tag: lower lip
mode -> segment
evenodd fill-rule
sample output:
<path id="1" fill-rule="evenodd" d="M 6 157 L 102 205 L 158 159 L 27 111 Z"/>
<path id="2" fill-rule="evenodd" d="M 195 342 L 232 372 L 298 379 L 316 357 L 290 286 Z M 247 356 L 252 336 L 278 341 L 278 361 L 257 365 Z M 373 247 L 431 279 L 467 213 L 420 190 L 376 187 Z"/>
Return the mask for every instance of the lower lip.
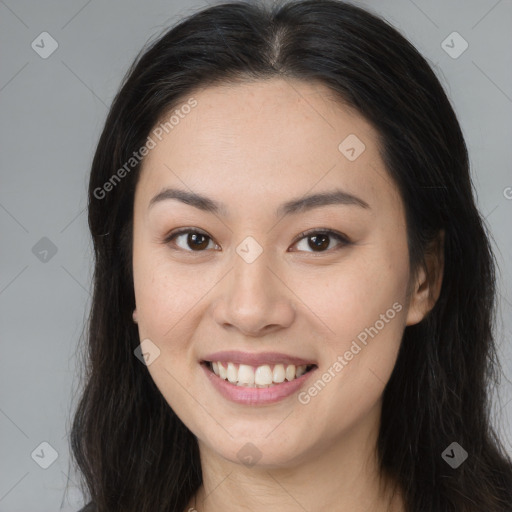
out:
<path id="1" fill-rule="evenodd" d="M 214 387 L 227 399 L 237 403 L 248 405 L 261 405 L 275 403 L 288 397 L 300 389 L 316 369 L 316 367 L 292 381 L 288 381 L 266 388 L 255 388 L 244 386 L 239 386 L 221 378 L 208 368 L 207 364 L 200 364 L 207 377 Z"/>

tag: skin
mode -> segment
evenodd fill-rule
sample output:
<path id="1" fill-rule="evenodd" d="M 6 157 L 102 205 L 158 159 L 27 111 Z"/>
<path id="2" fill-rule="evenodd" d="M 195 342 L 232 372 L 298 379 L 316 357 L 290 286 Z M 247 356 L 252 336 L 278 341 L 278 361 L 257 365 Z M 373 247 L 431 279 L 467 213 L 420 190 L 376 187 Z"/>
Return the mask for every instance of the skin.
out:
<path id="1" fill-rule="evenodd" d="M 300 510 L 372 511 L 405 510 L 399 493 L 391 500 L 390 479 L 378 471 L 375 453 L 383 391 L 393 369 L 405 325 L 419 323 L 437 299 L 442 277 L 431 283 L 424 268 L 414 274 L 409 267 L 404 208 L 398 190 L 387 173 L 379 153 L 376 130 L 358 114 L 341 103 L 321 84 L 275 79 L 264 81 L 207 87 L 192 95 L 199 103 L 146 155 L 135 193 L 133 263 L 136 309 L 134 313 L 141 340 L 149 338 L 161 354 L 146 368 L 168 403 L 198 439 L 204 483 L 186 510 L 194 506 L 200 512 L 232 510 L 260 510 L 286 512 Z M 397 302 L 403 307 L 307 405 L 298 402 L 297 393 L 274 404 L 253 406 L 236 404 L 225 399 L 211 386 L 199 364 L 201 357 L 216 350 L 277 351 L 317 361 L 316 382 L 350 346 L 358 334 L 374 324 Z M 324 206 L 285 217 L 275 217 L 275 209 L 285 201 L 338 187 L 368 202 L 370 209 L 347 204 Z M 225 204 L 229 216 L 215 215 L 171 199 L 148 206 L 152 198 L 167 186 L 200 193 Z M 308 237 L 297 238 L 303 231 L 323 228 L 341 232 L 351 240 L 347 245 L 331 237 L 318 251 Z M 166 244 L 166 235 L 179 228 L 197 229 L 208 236 L 200 252 L 187 243 L 187 233 Z M 367 148 L 352 162 L 337 147 L 349 134 L 356 134 Z M 249 235 L 263 248 L 263 253 L 249 265 L 235 249 Z M 260 451 L 261 459 L 253 466 L 242 465 L 236 453 L 249 441 Z M 428 260 L 426 271 L 434 271 L 439 259 Z"/>

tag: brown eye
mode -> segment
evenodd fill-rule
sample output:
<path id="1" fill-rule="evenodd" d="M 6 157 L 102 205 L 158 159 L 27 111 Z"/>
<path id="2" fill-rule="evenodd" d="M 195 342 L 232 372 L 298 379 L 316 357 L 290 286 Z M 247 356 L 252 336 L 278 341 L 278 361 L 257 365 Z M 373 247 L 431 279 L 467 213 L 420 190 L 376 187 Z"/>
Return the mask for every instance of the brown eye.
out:
<path id="1" fill-rule="evenodd" d="M 301 233 L 299 241 L 307 240 L 307 246 L 313 250 L 305 252 L 327 252 L 329 249 L 331 239 L 336 239 L 339 243 L 337 248 L 343 247 L 345 245 L 349 244 L 349 240 L 345 236 L 331 230 L 324 230 L 320 231 L 312 231 Z"/>
<path id="2" fill-rule="evenodd" d="M 212 238 L 200 231 L 192 229 L 183 229 L 172 233 L 163 241 L 167 244 L 173 242 L 173 245 L 188 252 L 204 252 L 208 247 L 210 241 L 213 242 Z M 315 231 L 304 232 L 300 234 L 300 239 L 295 244 L 303 240 L 307 240 L 307 247 L 312 250 L 304 252 L 314 252 L 318 253 L 327 252 L 332 249 L 331 244 L 331 240 L 335 240 L 339 242 L 333 249 L 338 249 L 350 243 L 347 237 L 331 230 L 317 230 Z M 181 240 L 181 245 L 175 241 Z"/>
<path id="3" fill-rule="evenodd" d="M 169 243 L 172 242 L 180 248 L 190 252 L 201 252 L 208 247 L 208 242 L 212 239 L 207 235 L 196 230 L 186 229 L 187 230 L 182 230 L 172 233 L 165 239 L 165 243 Z M 181 245 L 173 241 L 181 239 Z"/>

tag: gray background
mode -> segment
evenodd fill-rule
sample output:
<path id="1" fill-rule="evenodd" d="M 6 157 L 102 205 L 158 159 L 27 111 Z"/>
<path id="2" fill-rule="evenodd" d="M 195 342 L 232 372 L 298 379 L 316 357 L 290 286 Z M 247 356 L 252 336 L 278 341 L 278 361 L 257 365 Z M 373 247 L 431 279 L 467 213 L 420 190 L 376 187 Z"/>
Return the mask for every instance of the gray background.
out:
<path id="1" fill-rule="evenodd" d="M 94 149 L 110 103 L 129 64 L 147 40 L 182 17 L 207 5 L 202 1 L 153 0 L 149 1 L 91 0 L 0 0 L 0 138 L 1 142 L 0 235 L 0 336 L 2 347 L 0 362 L 0 512 L 76 510 L 83 504 L 70 463 L 68 439 L 70 412 L 76 403 L 79 369 L 77 350 L 89 303 L 92 255 L 85 210 L 87 180 Z M 512 139 L 511 134 L 512 114 L 512 2 L 508 0 L 416 0 L 354 1 L 382 15 L 403 33 L 432 64 L 453 103 L 467 141 L 479 205 L 495 238 L 494 245 L 500 267 L 498 330 L 499 351 L 505 376 L 500 389 L 501 400 L 495 402 L 496 424 L 508 449 L 512 453 L 512 407 L 511 280 L 512 232 L 510 225 L 512 206 Z M 44 60 L 30 45 L 45 30 L 59 43 L 56 51 Z M 470 45 L 457 59 L 447 54 L 441 43 L 456 30 Z M 59 455 L 46 470 L 36 462 L 50 462 L 51 450 L 42 443 L 47 441 Z M 58 251 L 53 255 L 48 241 L 39 242 L 46 236 Z M 445 43 L 459 50 L 460 40 Z"/>

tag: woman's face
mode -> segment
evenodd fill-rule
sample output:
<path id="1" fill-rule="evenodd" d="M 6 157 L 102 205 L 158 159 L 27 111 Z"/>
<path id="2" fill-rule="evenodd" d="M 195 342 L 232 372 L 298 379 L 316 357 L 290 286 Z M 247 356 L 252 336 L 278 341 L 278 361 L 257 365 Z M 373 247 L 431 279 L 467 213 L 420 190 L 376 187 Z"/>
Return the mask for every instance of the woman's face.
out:
<path id="1" fill-rule="evenodd" d="M 392 371 L 405 325 L 418 322 L 422 316 L 407 293 L 410 276 L 404 208 L 378 152 L 376 132 L 363 118 L 333 100 L 325 86 L 276 79 L 248 84 L 209 87 L 184 99 L 175 116 L 172 126 L 156 127 L 150 135 L 155 144 L 145 158 L 135 195 L 133 264 L 137 322 L 144 351 L 150 353 L 147 369 L 167 402 L 205 448 L 233 462 L 289 467 L 361 432 L 373 431 L 378 421 L 382 393 Z M 180 200 L 170 189 L 189 196 Z M 190 229 L 170 240 L 174 231 Z"/>

